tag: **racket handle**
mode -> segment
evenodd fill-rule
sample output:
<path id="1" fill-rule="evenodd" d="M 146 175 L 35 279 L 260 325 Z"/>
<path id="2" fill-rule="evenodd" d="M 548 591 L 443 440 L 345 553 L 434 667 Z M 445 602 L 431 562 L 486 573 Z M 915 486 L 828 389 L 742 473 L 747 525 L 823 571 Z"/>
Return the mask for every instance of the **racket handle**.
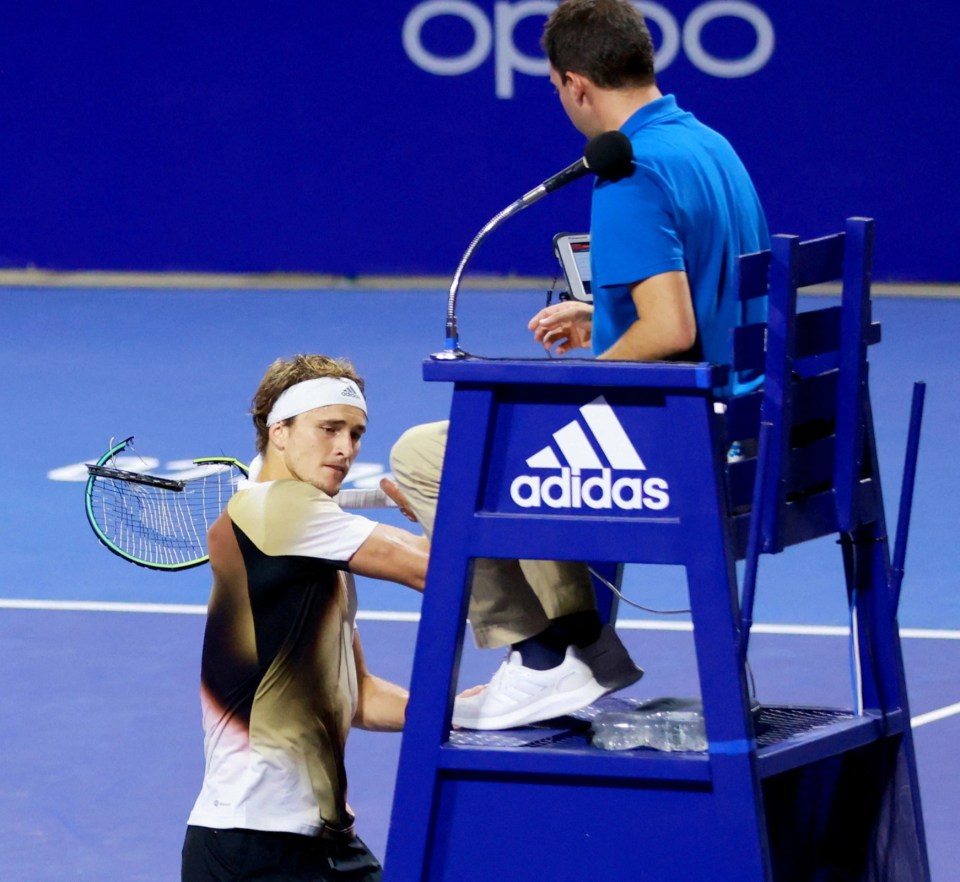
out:
<path id="1" fill-rule="evenodd" d="M 397 507 L 396 503 L 391 499 L 379 488 L 372 488 L 368 489 L 342 489 L 332 498 L 342 509 L 368 509 Z"/>

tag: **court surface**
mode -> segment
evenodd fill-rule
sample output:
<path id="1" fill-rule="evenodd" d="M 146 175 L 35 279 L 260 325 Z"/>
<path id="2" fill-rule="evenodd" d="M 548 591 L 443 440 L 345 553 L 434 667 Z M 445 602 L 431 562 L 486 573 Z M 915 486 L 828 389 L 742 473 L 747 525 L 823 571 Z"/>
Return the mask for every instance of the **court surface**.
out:
<path id="1" fill-rule="evenodd" d="M 76 880 L 164 882 L 177 878 L 184 823 L 202 779 L 202 753 L 197 679 L 209 572 L 153 573 L 123 562 L 99 546 L 83 517 L 83 462 L 97 458 L 114 439 L 135 435 L 137 452 L 161 473 L 175 473 L 184 459 L 223 453 L 247 460 L 253 451 L 248 401 L 269 361 L 305 350 L 352 357 L 367 381 L 371 423 L 353 479 L 375 481 L 385 468 L 394 437 L 410 424 L 445 417 L 451 390 L 421 381 L 420 361 L 443 344 L 446 294 L 440 290 L 223 290 L 9 287 L 2 289 L 5 343 L 0 352 L 8 430 L 0 442 L 7 501 L 1 512 L 0 621 L 0 878 L 25 882 Z M 912 382 L 927 381 L 927 407 L 900 616 L 933 879 L 956 879 L 960 850 L 953 831 L 958 810 L 956 745 L 960 740 L 960 562 L 954 525 L 960 521 L 960 477 L 954 431 L 960 423 L 960 368 L 951 354 L 960 330 L 960 301 L 892 296 L 874 301 L 885 340 L 871 352 L 871 381 L 889 529 L 894 530 Z M 751 659 L 760 701 L 850 706 L 849 665 L 839 550 L 823 539 L 761 562 Z M 690 695 L 697 685 L 688 617 L 656 615 L 621 604 L 620 631 L 646 676 L 628 695 Z M 361 632 L 370 669 L 401 683 L 409 677 L 420 598 L 404 588 L 360 580 Z M 538 357 L 525 322 L 545 301 L 541 291 L 466 291 L 461 294 L 460 325 L 463 348 L 480 355 Z M 355 731 L 349 744 L 350 796 L 364 839 L 383 856 L 400 737 Z M 685 607 L 686 587 L 675 569 L 630 567 L 624 584 L 630 600 L 660 610 Z M 499 654 L 469 649 L 461 666 L 465 686 L 485 679 L 500 661 Z M 394 512 L 382 519 L 403 523 Z"/>

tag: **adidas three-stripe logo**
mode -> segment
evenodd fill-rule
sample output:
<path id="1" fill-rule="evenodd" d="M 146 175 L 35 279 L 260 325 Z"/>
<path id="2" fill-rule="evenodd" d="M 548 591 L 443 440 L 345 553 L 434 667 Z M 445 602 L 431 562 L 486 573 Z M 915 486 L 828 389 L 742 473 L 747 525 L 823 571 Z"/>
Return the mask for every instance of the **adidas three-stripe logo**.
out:
<path id="1" fill-rule="evenodd" d="M 647 470 L 643 462 L 616 415 L 602 395 L 593 401 L 581 407 L 580 412 L 596 443 L 613 469 L 622 470 Z M 552 434 L 569 467 L 576 469 L 603 469 L 604 465 L 599 458 L 586 433 L 578 421 L 574 420 Z M 548 446 L 526 460 L 527 466 L 531 468 L 562 468 L 561 463 L 552 448 Z"/>
<path id="2" fill-rule="evenodd" d="M 543 477 L 539 475 L 520 475 L 513 480 L 510 490 L 513 503 L 525 508 L 545 507 L 556 509 L 575 509 L 579 508 L 636 510 L 640 509 L 663 510 L 669 505 L 669 486 L 663 478 L 628 476 L 613 478 L 614 471 L 647 471 L 646 466 L 615 413 L 602 395 L 579 408 L 588 433 L 578 419 L 571 421 L 553 433 L 553 441 L 565 461 L 565 465 L 551 446 L 544 447 L 525 460 L 528 468 L 543 470 L 559 470 L 559 475 Z M 592 473 L 586 477 L 582 472 Z"/>

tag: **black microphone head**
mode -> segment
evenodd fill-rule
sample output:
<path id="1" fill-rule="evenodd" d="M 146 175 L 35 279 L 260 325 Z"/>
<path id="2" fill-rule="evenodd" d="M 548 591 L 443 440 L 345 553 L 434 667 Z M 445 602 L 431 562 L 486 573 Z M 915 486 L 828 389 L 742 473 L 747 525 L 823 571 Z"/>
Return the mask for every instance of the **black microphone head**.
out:
<path id="1" fill-rule="evenodd" d="M 584 152 L 584 160 L 588 168 L 600 178 L 606 180 L 617 181 L 632 174 L 633 150 L 632 145 L 628 137 L 620 131 L 612 130 L 596 136 L 589 141 Z"/>

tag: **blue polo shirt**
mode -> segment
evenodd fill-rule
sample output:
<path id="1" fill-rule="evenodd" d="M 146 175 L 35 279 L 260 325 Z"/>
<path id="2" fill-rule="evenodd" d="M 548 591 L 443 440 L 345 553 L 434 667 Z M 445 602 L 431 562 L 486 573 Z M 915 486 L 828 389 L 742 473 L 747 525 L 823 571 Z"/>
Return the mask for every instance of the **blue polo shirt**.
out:
<path id="1" fill-rule="evenodd" d="M 747 316 L 737 298 L 735 265 L 739 255 L 769 248 L 769 236 L 764 214 L 747 170 L 726 139 L 677 106 L 675 98 L 669 94 L 639 109 L 621 127 L 633 144 L 635 169 L 631 176 L 615 182 L 598 181 L 593 192 L 591 215 L 591 256 L 594 299 L 593 346 L 596 355 L 606 350 L 638 319 L 630 291 L 633 284 L 660 273 L 683 270 L 688 274 L 699 338 L 691 359 L 724 364 L 731 361 L 732 327 L 765 318 L 765 304 L 759 304 L 760 313 Z M 733 378 L 727 391 L 743 391 L 759 382 L 755 377 Z"/>

